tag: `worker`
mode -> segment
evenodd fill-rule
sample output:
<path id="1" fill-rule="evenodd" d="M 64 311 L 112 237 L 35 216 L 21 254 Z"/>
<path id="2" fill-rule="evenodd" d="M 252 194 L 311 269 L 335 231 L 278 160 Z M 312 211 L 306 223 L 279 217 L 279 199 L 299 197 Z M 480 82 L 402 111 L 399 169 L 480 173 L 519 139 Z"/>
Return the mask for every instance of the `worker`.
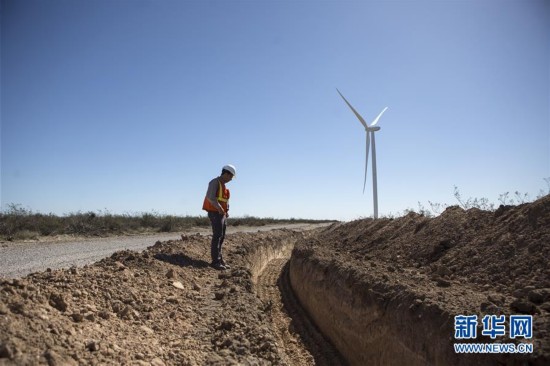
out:
<path id="1" fill-rule="evenodd" d="M 220 176 L 211 180 L 209 183 L 205 199 L 203 205 L 203 210 L 207 211 L 211 224 L 213 233 L 211 245 L 211 267 L 221 271 L 231 267 L 223 260 L 222 251 L 222 247 L 224 240 L 226 228 L 226 221 L 228 217 L 230 192 L 226 187 L 226 183 L 230 182 L 236 174 L 236 170 L 233 165 L 229 164 L 223 167 Z"/>

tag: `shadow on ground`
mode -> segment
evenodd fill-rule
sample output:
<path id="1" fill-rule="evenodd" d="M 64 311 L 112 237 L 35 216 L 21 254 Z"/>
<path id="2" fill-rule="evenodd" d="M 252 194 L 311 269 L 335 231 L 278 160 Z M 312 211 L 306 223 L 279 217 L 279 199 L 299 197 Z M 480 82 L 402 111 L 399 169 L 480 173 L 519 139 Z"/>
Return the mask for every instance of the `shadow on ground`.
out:
<path id="1" fill-rule="evenodd" d="M 154 258 L 171 264 L 178 265 L 183 267 L 187 267 L 189 266 L 199 268 L 204 268 L 209 266 L 209 263 L 203 260 L 198 259 L 194 259 L 186 255 L 180 254 L 167 254 L 159 253 L 154 256 Z"/>

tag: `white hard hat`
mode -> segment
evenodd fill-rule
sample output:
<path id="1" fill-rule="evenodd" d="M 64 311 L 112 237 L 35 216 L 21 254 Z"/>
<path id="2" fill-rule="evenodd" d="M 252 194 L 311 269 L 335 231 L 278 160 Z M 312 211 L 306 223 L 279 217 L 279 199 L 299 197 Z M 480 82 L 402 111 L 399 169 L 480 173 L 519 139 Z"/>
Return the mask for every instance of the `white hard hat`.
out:
<path id="1" fill-rule="evenodd" d="M 226 170 L 229 172 L 234 176 L 236 175 L 236 169 L 233 165 L 229 164 L 227 165 L 226 165 L 221 169 Z"/>

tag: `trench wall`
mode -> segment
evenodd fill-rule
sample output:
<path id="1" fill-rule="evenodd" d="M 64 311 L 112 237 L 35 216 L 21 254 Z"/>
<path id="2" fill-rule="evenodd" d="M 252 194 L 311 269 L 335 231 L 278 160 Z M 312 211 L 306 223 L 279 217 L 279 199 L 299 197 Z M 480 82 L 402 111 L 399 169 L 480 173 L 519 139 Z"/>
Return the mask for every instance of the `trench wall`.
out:
<path id="1" fill-rule="evenodd" d="M 405 287 L 389 286 L 383 283 L 365 283 L 360 274 L 352 268 L 335 265 L 334 261 L 324 262 L 293 248 L 300 237 L 295 236 L 283 237 L 256 245 L 247 252 L 247 258 L 252 277 L 252 282 L 256 285 L 258 276 L 271 260 L 284 257 L 290 257 L 290 281 L 294 294 L 317 327 L 333 344 L 351 365 L 393 365 L 397 366 L 454 365 L 466 366 L 475 365 L 520 365 L 522 360 L 505 360 L 498 355 L 477 355 L 455 354 L 453 346 L 453 315 L 446 313 L 434 304 L 430 305 L 414 303 L 418 296 L 407 291 Z"/>
<path id="2" fill-rule="evenodd" d="M 300 236 L 295 236 L 291 237 L 284 237 L 279 240 L 276 240 L 258 245 L 251 249 L 247 255 L 248 266 L 251 272 L 253 285 L 257 284 L 257 279 L 259 275 L 270 261 L 274 259 L 286 257 L 290 258 L 291 253 L 294 246 Z"/>
<path id="3" fill-rule="evenodd" d="M 382 283 L 365 283 L 353 268 L 344 268 L 332 262 L 323 262 L 313 258 L 300 256 L 300 252 L 295 250 L 290 261 L 290 280 L 295 295 L 319 329 L 335 346 L 351 365 L 413 365 L 497 365 L 510 364 L 497 355 L 477 355 L 455 354 L 453 344 L 454 318 L 435 305 L 415 305 L 415 295 L 398 286 L 390 287 Z"/>

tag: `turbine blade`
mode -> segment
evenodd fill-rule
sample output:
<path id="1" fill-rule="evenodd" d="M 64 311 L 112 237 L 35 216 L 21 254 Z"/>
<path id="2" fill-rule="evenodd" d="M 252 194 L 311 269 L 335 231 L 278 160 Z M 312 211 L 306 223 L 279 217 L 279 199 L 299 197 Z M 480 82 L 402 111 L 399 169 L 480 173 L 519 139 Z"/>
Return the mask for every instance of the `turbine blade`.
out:
<path id="1" fill-rule="evenodd" d="M 363 193 L 364 195 L 366 185 L 367 177 L 367 171 L 369 154 L 370 146 L 370 132 L 367 132 L 366 135 L 366 156 L 365 165 L 364 180 Z"/>
<path id="2" fill-rule="evenodd" d="M 389 108 L 387 107 L 385 107 L 382 112 L 378 115 L 371 125 L 371 127 L 376 125 L 378 121 L 381 117 L 384 112 Z"/>
<path id="3" fill-rule="evenodd" d="M 353 107 L 340 92 L 337 88 L 337 90 L 338 92 L 342 98 L 353 112 L 365 128 L 367 128 L 367 124 L 363 118 Z"/>

